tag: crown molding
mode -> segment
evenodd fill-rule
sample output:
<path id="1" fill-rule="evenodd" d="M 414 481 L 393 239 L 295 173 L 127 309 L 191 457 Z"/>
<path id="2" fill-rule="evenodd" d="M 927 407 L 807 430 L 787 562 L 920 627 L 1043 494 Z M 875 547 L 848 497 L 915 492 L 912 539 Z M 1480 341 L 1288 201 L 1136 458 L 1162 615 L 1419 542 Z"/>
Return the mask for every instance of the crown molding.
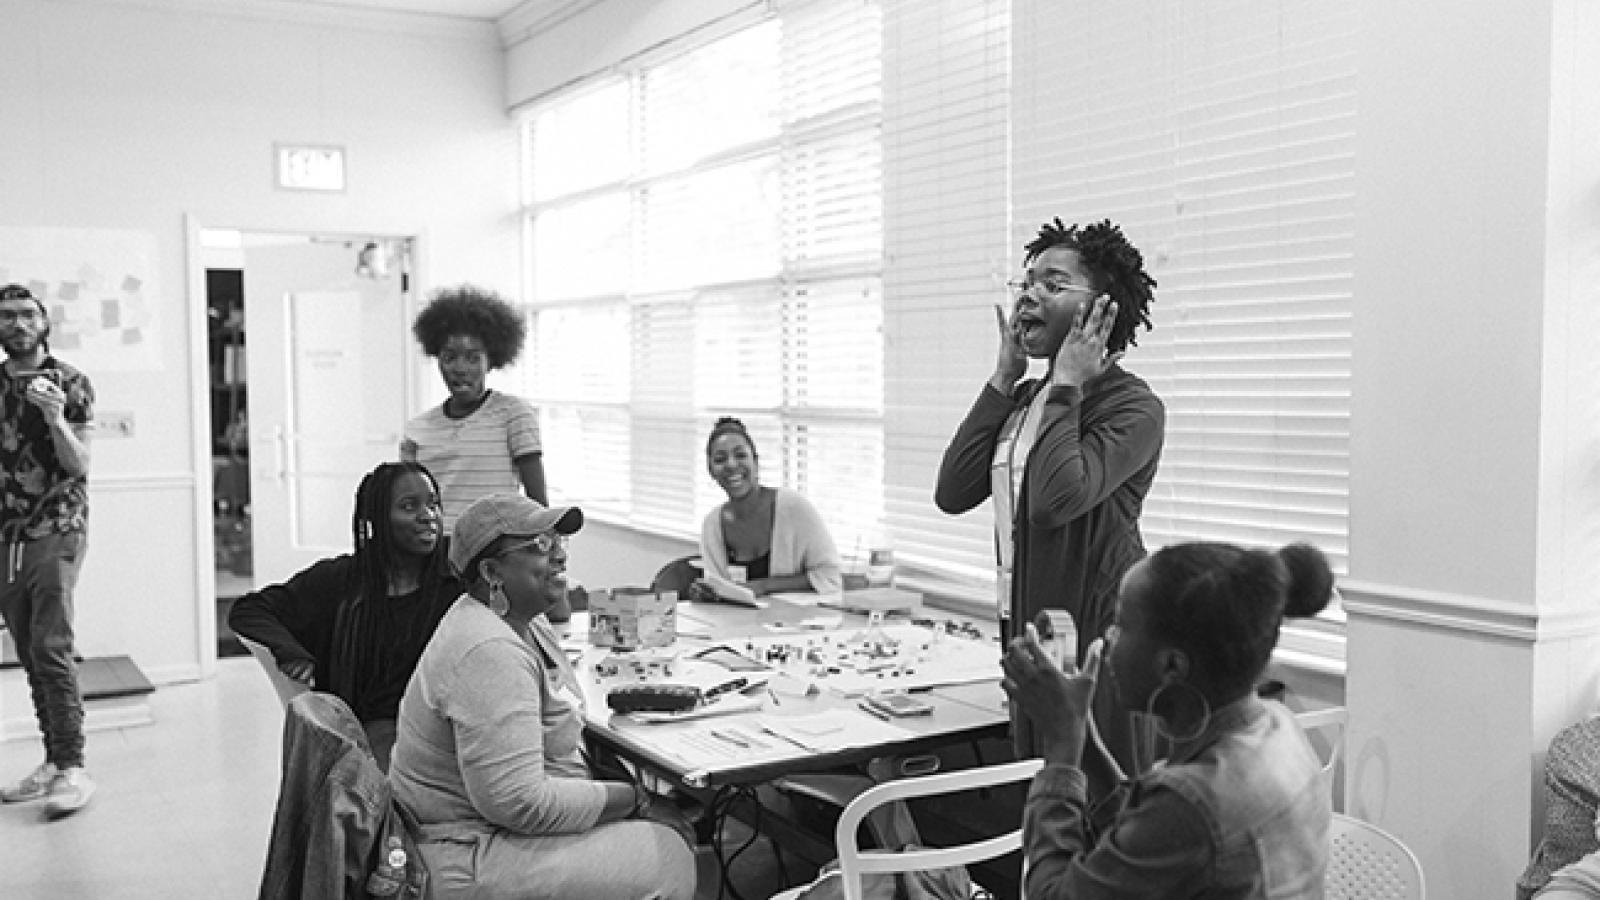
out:
<path id="1" fill-rule="evenodd" d="M 572 17 L 605 1 L 603 0 L 526 0 L 498 19 L 495 24 L 502 48 L 508 49 L 521 43 L 536 37 Z"/>
<path id="2" fill-rule="evenodd" d="M 53 0 L 62 5 L 121 7 L 192 16 L 242 19 L 261 22 L 321 26 L 492 44 L 496 41 L 496 26 L 492 21 L 410 11 L 373 9 L 312 0 Z"/>

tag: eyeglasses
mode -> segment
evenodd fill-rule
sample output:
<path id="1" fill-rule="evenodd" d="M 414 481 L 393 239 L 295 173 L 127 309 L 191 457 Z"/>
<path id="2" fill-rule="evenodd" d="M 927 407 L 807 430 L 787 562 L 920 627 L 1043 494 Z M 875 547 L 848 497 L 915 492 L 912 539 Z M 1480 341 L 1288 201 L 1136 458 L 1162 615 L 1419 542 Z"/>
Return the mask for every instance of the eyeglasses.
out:
<path id="1" fill-rule="evenodd" d="M 1029 292 L 1036 286 L 1042 286 L 1049 295 L 1054 296 L 1069 292 L 1092 294 L 1097 293 L 1093 288 L 1074 284 L 1062 279 L 1050 277 L 1037 279 L 1030 275 L 1022 279 L 1012 279 L 1005 283 L 1017 294 Z"/>
<path id="2" fill-rule="evenodd" d="M 568 536 L 553 531 L 539 534 L 526 541 L 510 545 L 503 550 L 498 555 L 503 556 L 516 551 L 531 548 L 542 554 L 547 554 L 557 547 L 566 548 Z"/>
<path id="3" fill-rule="evenodd" d="M 41 315 L 37 309 L 30 309 L 12 310 L 0 309 L 0 323 L 30 322 L 37 321 Z"/>

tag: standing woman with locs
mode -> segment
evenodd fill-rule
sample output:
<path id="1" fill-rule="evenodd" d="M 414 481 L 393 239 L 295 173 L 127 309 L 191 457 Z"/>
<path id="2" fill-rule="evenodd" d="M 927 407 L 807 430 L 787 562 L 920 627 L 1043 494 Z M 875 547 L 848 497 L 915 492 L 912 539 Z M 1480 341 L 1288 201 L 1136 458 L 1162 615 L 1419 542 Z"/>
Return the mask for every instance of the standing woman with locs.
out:
<path id="1" fill-rule="evenodd" d="M 440 483 L 447 534 L 462 511 L 476 499 L 496 493 L 517 491 L 544 504 L 547 498 L 537 411 L 524 398 L 487 388 L 487 374 L 515 362 L 525 344 L 526 324 L 523 315 L 497 293 L 468 284 L 438 291 L 414 321 L 413 332 L 426 355 L 436 359 L 448 396 L 444 402 L 407 422 L 400 450 L 401 459 L 423 463 Z"/>
<path id="2" fill-rule="evenodd" d="M 934 496 L 939 509 L 950 514 L 964 513 L 993 497 L 997 556 L 998 609 L 1003 642 L 1018 634 L 1045 609 L 1067 610 L 1077 626 L 1076 658 L 1111 625 L 1121 576 L 1146 553 L 1137 524 L 1143 501 L 1155 477 L 1164 435 L 1165 406 L 1143 380 L 1121 368 L 1120 361 L 1140 325 L 1151 328 L 1148 312 L 1156 282 L 1145 272 L 1142 256 L 1113 222 L 1066 226 L 1056 218 L 1025 246 L 1023 279 L 1012 284 L 1017 296 L 1010 316 L 997 307 L 998 349 L 996 367 L 945 451 Z M 1097 700 L 1095 717 L 1104 741 L 1125 770 L 1131 762 L 1131 733 L 1126 717 Z M 1030 358 L 1047 360 L 1050 368 L 1042 379 L 1022 381 Z M 1112 771 L 1096 772 L 1096 793 L 1109 788 Z M 1027 750 L 1028 738 L 1018 734 L 1019 749 Z"/>

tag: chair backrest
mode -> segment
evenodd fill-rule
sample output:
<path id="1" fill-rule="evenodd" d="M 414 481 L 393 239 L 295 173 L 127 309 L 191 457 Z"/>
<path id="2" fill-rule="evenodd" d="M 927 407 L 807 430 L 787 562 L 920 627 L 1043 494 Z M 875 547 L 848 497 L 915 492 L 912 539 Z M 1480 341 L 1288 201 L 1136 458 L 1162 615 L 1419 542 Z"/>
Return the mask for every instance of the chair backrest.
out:
<path id="1" fill-rule="evenodd" d="M 680 599 L 684 599 L 684 593 L 690 585 L 701 576 L 701 570 L 691 562 L 700 558 L 697 554 L 674 559 L 663 566 L 656 574 L 650 588 L 656 592 L 675 591 Z"/>
<path id="2" fill-rule="evenodd" d="M 1021 847 L 1021 828 L 997 836 L 951 847 L 902 850 L 862 850 L 858 843 L 858 827 L 871 810 L 884 804 L 909 798 L 944 794 L 969 789 L 1031 779 L 1042 767 L 1042 760 L 1031 759 L 997 765 L 889 781 L 867 789 L 851 801 L 840 816 L 834 833 L 845 900 L 862 900 L 862 875 L 869 873 L 892 873 L 928 870 L 972 863 L 1004 855 Z"/>
<path id="3" fill-rule="evenodd" d="M 259 643 L 237 634 L 237 639 L 251 654 L 266 672 L 268 677 L 282 704 L 286 707 L 293 698 L 310 690 L 306 685 L 288 677 L 280 670 L 270 649 Z"/>
<path id="4" fill-rule="evenodd" d="M 1331 845 L 1325 880 L 1326 900 L 1425 900 L 1425 880 L 1420 861 L 1398 838 L 1375 825 L 1335 812 L 1330 833 Z"/>
<path id="5" fill-rule="evenodd" d="M 1341 706 L 1300 712 L 1295 715 L 1296 722 L 1304 732 L 1322 731 L 1327 733 L 1330 749 L 1322 769 L 1323 775 L 1331 790 L 1336 768 L 1342 756 L 1345 732 L 1348 720 L 1348 709 Z"/>

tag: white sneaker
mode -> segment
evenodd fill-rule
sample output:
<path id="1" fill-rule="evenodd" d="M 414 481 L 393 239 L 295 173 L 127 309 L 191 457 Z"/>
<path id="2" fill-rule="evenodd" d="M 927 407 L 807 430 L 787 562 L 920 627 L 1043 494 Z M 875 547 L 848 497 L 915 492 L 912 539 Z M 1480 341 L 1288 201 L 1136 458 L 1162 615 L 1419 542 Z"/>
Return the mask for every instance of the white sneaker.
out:
<path id="1" fill-rule="evenodd" d="M 45 811 L 49 818 L 60 818 L 73 814 L 87 805 L 94 794 L 95 786 L 83 767 L 70 767 L 59 772 L 50 786 Z"/>
<path id="2" fill-rule="evenodd" d="M 17 782 L 0 788 L 0 802 L 11 803 L 27 802 L 45 797 L 49 792 L 51 786 L 57 777 L 58 771 L 54 763 L 46 762 L 38 766 L 34 771 Z"/>

